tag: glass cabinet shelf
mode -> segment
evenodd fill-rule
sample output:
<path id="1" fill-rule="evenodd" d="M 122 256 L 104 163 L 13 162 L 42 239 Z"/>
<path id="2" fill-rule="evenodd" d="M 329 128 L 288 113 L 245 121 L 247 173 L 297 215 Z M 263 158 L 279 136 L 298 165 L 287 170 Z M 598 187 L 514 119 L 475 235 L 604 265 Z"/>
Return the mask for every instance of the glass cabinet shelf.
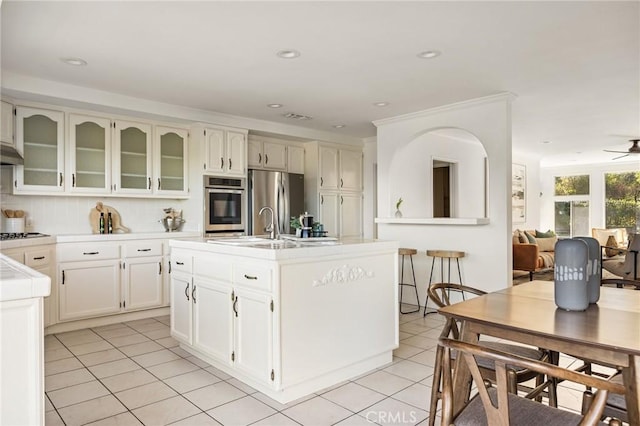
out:
<path id="1" fill-rule="evenodd" d="M 43 143 L 29 142 L 24 142 L 25 148 L 26 146 L 33 147 L 43 148 L 52 149 L 56 149 L 58 148 L 57 145 L 47 144 Z"/>
<path id="2" fill-rule="evenodd" d="M 76 147 L 76 151 L 91 152 L 105 153 L 105 149 L 97 148 L 80 147 Z"/>
<path id="3" fill-rule="evenodd" d="M 121 154 L 124 155 L 134 156 L 143 157 L 147 155 L 146 153 L 142 152 L 123 151 L 122 151 L 121 150 Z"/>

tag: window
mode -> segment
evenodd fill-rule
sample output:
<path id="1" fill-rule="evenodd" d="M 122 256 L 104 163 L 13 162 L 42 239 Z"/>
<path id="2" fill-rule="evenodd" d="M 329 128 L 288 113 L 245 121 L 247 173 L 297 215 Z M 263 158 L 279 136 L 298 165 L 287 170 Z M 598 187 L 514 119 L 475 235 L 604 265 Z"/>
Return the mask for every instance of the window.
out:
<path id="1" fill-rule="evenodd" d="M 640 172 L 624 172 L 620 173 L 605 173 L 605 222 L 606 228 L 627 228 L 633 230 L 640 226 Z"/>
<path id="2" fill-rule="evenodd" d="M 554 187 L 555 201 L 554 205 L 555 231 L 558 236 L 566 237 L 581 236 L 590 236 L 589 223 L 590 223 L 589 210 L 589 204 L 590 184 L 589 175 L 576 175 L 574 176 L 559 176 L 555 177 L 555 183 Z"/>

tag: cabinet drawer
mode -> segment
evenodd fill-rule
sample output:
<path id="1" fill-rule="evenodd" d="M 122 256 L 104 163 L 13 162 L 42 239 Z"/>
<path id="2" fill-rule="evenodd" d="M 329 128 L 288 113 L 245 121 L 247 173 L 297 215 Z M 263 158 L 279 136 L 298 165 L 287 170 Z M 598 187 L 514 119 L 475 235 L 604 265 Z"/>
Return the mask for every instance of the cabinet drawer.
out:
<path id="1" fill-rule="evenodd" d="M 123 247 L 123 253 L 124 257 L 129 258 L 136 257 L 157 256 L 161 256 L 163 252 L 163 246 L 162 241 L 141 241 L 137 242 L 127 242 Z"/>
<path id="2" fill-rule="evenodd" d="M 25 251 L 25 265 L 36 269 L 43 266 L 48 266 L 52 261 L 52 255 L 51 250 L 47 249 L 41 249 L 37 250 Z"/>
<path id="3" fill-rule="evenodd" d="M 233 264 L 233 283 L 264 290 L 270 291 L 272 286 L 272 269 L 268 267 L 263 267 L 246 264 Z"/>
<path id="4" fill-rule="evenodd" d="M 171 272 L 180 272 L 188 274 L 192 274 L 192 264 L 193 260 L 192 256 L 186 255 L 181 253 L 177 253 L 173 252 L 171 255 Z"/>
<path id="5" fill-rule="evenodd" d="M 58 244 L 57 254 L 58 262 L 75 261 L 101 260 L 108 259 L 118 259 L 120 256 L 120 250 L 118 245 L 105 243 L 99 244 L 94 243 L 92 244 L 86 244 Z"/>
<path id="6" fill-rule="evenodd" d="M 201 258 L 197 257 L 194 258 L 194 275 L 200 277 L 205 277 L 230 282 L 232 278 L 232 270 L 230 261 L 226 258 L 218 259 L 212 259 L 210 254 L 209 256 Z"/>

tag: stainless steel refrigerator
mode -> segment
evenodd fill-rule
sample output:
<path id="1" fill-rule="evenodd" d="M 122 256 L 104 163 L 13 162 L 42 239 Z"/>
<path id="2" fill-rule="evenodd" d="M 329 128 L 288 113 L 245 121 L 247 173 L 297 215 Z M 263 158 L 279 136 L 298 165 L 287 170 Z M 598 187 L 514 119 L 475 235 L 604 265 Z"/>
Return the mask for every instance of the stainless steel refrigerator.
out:
<path id="1" fill-rule="evenodd" d="M 289 227 L 290 218 L 304 213 L 304 175 L 283 172 L 259 170 L 249 170 L 248 178 L 249 200 L 249 210 L 248 214 L 249 220 L 249 235 L 262 235 L 268 233 L 264 230 L 270 223 L 270 214 L 265 211 L 260 217 L 258 214 L 261 208 L 267 206 L 271 207 L 274 211 L 280 234 L 291 234 L 296 232 Z"/>

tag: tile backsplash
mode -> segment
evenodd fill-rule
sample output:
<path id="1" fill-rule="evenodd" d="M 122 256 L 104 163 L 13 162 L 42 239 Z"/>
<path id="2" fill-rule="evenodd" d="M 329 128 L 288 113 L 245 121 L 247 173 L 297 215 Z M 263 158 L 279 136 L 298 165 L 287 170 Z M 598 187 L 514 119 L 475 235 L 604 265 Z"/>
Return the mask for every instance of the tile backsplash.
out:
<path id="1" fill-rule="evenodd" d="M 37 232 L 54 235 L 83 234 L 88 234 L 92 233 L 89 217 L 90 212 L 96 205 L 98 201 L 117 210 L 120 214 L 123 225 L 127 227 L 133 232 L 163 232 L 164 228 L 160 221 L 164 216 L 163 208 L 181 209 L 187 204 L 186 200 L 138 198 L 47 196 L 15 195 L 0 192 L 0 204 L 3 209 L 24 210 L 26 214 L 26 223 L 25 232 Z M 185 221 L 182 230 L 187 231 L 201 231 L 201 212 L 189 212 L 183 209 L 183 217 Z"/>

